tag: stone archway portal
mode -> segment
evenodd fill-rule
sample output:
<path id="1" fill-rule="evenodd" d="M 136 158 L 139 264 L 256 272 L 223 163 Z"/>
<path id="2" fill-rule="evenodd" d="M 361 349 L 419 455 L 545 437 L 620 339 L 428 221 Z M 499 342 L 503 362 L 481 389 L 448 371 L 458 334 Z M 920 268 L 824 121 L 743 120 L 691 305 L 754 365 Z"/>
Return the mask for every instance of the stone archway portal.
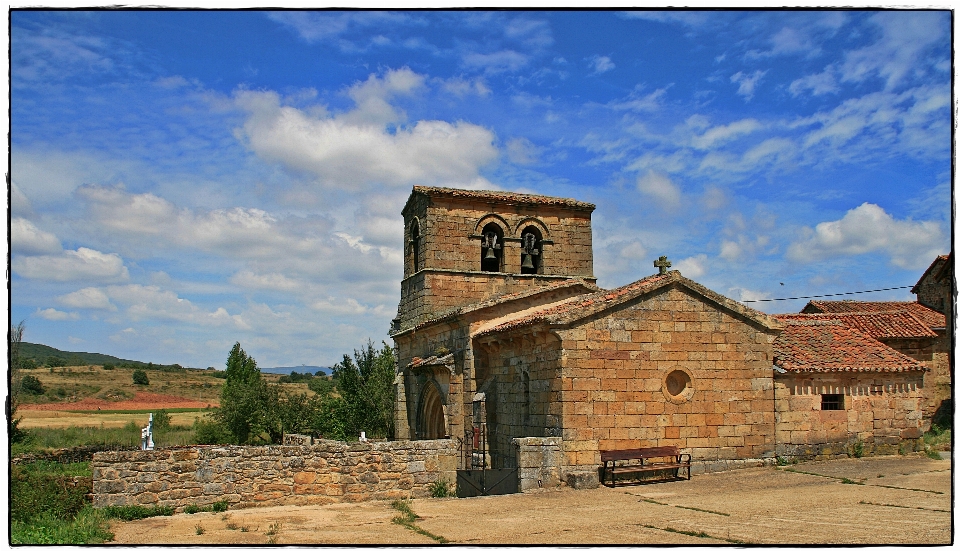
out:
<path id="1" fill-rule="evenodd" d="M 440 439 L 446 437 L 446 424 L 442 398 L 435 384 L 428 384 L 422 395 L 421 400 L 420 414 L 418 421 L 419 428 L 418 432 L 421 439 Z"/>

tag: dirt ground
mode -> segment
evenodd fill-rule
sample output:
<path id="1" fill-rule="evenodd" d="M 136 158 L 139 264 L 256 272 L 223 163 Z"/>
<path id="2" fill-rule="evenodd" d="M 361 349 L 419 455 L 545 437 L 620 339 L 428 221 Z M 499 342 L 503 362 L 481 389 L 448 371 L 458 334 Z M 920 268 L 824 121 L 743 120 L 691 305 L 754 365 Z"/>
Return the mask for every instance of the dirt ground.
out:
<path id="1" fill-rule="evenodd" d="M 458 544 L 664 544 L 683 545 L 716 544 L 728 546 L 740 544 L 891 544 L 914 545 L 952 543 L 951 523 L 952 509 L 951 461 L 935 461 L 922 456 L 897 456 L 803 463 L 786 467 L 757 468 L 694 476 L 692 480 L 589 490 L 564 489 L 525 494 L 469 498 L 418 499 L 408 502 L 419 518 L 414 525 L 420 530 Z M 184 514 L 111 524 L 118 544 L 397 544 L 432 545 L 436 540 L 391 521 L 399 514 L 387 501 L 352 504 L 270 507 L 231 510 L 225 513 Z"/>

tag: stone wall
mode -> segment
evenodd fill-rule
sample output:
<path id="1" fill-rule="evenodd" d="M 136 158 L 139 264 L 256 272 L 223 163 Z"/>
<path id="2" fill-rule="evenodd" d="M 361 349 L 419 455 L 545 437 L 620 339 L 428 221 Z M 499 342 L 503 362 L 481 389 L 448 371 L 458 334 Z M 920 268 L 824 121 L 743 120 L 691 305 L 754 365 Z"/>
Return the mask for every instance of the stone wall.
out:
<path id="1" fill-rule="evenodd" d="M 442 480 L 452 486 L 456 480 L 456 444 L 450 440 L 350 443 L 322 440 L 311 446 L 202 446 L 131 452 L 98 452 L 92 461 L 94 506 L 125 505 L 157 505 L 172 506 L 179 510 L 190 504 L 205 506 L 225 498 L 233 508 L 261 505 L 300 505 L 430 496 L 430 484 Z"/>
<path id="2" fill-rule="evenodd" d="M 520 492 L 527 492 L 539 489 L 554 489 L 559 487 L 561 483 L 560 474 L 561 464 L 563 456 L 561 448 L 561 437 L 527 437 L 512 439 L 516 449 Z"/>
<path id="3" fill-rule="evenodd" d="M 790 373 L 777 375 L 775 385 L 777 420 L 776 428 L 777 456 L 804 459 L 822 459 L 855 455 L 887 454 L 914 450 L 921 435 L 922 413 L 922 373 Z M 823 394 L 842 396 L 842 410 L 821 410 Z"/>
<path id="4" fill-rule="evenodd" d="M 568 471 L 597 468 L 600 450 L 673 445 L 692 455 L 693 462 L 715 462 L 772 457 L 774 450 L 774 415 L 772 365 L 772 344 L 777 332 L 760 326 L 682 288 L 672 288 L 575 327 L 557 332 L 563 340 L 564 360 L 561 368 L 563 441 Z"/>

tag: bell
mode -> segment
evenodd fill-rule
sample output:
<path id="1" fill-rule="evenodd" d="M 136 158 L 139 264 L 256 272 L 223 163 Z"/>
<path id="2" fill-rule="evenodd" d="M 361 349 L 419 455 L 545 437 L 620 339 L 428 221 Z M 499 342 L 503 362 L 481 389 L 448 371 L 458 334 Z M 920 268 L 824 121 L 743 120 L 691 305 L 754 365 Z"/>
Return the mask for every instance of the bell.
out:
<path id="1" fill-rule="evenodd" d="M 487 250 L 486 254 L 484 258 L 485 260 L 496 259 L 496 255 L 494 251 L 493 247 L 488 247 Z"/>
<path id="2" fill-rule="evenodd" d="M 535 267 L 532 261 L 532 254 L 524 254 L 523 257 L 522 268 L 527 269 L 534 269 Z"/>

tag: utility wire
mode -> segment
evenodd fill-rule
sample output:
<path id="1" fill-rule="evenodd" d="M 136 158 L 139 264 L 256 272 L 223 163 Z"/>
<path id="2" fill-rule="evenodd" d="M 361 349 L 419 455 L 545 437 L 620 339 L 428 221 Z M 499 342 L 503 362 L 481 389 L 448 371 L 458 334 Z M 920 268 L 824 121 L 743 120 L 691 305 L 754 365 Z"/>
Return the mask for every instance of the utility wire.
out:
<path id="1" fill-rule="evenodd" d="M 739 301 L 747 303 L 752 302 L 761 302 L 778 301 L 791 300 L 804 299 L 819 298 L 837 296 L 857 294 L 876 292 L 883 291 L 911 288 L 914 287 L 911 285 L 905 286 L 871 290 L 859 291 L 842 293 L 807 296 L 784 298 L 763 299 L 747 300 Z"/>

